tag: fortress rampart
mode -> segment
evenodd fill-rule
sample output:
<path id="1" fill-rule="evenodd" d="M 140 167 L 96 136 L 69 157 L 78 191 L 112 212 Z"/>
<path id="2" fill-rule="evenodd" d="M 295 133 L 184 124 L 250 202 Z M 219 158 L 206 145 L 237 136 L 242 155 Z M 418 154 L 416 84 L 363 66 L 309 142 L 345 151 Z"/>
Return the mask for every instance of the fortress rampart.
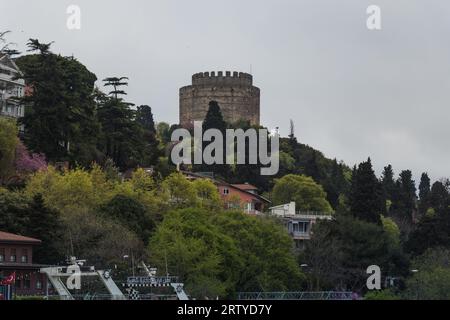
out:
<path id="1" fill-rule="evenodd" d="M 218 72 L 207 72 L 197 73 L 192 76 L 192 85 L 182 87 L 179 94 L 180 102 L 179 108 L 180 116 L 180 124 L 184 127 L 191 127 L 194 121 L 203 121 L 207 113 L 210 101 L 214 100 L 218 102 L 225 121 L 232 123 L 242 120 L 248 121 L 253 125 L 259 125 L 260 119 L 260 91 L 258 87 L 253 86 L 253 79 L 252 75 L 241 72 L 220 71 Z"/>

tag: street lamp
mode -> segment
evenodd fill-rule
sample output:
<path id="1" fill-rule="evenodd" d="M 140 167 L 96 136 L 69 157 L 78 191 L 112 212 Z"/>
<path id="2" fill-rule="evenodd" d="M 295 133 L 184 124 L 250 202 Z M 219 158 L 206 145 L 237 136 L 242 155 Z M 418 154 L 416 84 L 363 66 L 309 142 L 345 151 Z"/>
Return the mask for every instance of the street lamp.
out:
<path id="1" fill-rule="evenodd" d="M 307 288 L 308 286 L 307 290 L 311 290 L 312 288 L 312 281 L 311 276 L 306 275 L 307 278 Z M 306 274 L 307 272 L 306 268 L 310 267 L 309 266 L 308 264 L 302 263 L 304 264 L 300 264 L 300 266 L 305 273 Z"/>
<path id="2" fill-rule="evenodd" d="M 419 300 L 419 278 L 416 277 L 416 300 Z M 415 274 L 419 272 L 419 270 L 418 269 L 414 269 L 410 271 L 414 274 Z"/>
<path id="3" fill-rule="evenodd" d="M 132 252 L 131 254 L 131 258 L 132 270 L 133 277 L 135 276 L 134 263 L 134 257 Z M 125 255 L 124 254 L 123 259 L 128 259 L 130 257 L 129 255 Z"/>

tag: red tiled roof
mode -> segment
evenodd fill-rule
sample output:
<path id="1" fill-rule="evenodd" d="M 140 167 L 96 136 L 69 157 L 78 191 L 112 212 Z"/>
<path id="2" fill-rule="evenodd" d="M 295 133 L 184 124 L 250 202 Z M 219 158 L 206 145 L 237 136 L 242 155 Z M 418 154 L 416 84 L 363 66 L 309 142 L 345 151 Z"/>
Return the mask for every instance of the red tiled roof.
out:
<path id="1" fill-rule="evenodd" d="M 250 184 L 246 183 L 244 184 L 232 184 L 232 186 L 236 187 L 243 190 L 257 190 L 258 188 Z"/>
<path id="2" fill-rule="evenodd" d="M 0 242 L 20 242 L 33 243 L 37 243 L 35 244 L 41 243 L 41 240 L 40 240 L 33 238 L 23 236 L 5 232 L 0 231 Z"/>
<path id="3" fill-rule="evenodd" d="M 219 185 L 226 186 L 237 189 L 238 190 L 261 200 L 267 203 L 271 203 L 271 201 L 262 196 L 244 189 L 237 187 L 237 185 L 233 185 L 226 182 L 203 175 L 197 173 L 186 171 L 182 171 L 180 172 L 184 175 L 189 179 L 210 179 L 214 184 Z M 249 184 L 244 184 L 246 185 L 255 188 L 250 190 L 256 190 L 257 188 Z"/>

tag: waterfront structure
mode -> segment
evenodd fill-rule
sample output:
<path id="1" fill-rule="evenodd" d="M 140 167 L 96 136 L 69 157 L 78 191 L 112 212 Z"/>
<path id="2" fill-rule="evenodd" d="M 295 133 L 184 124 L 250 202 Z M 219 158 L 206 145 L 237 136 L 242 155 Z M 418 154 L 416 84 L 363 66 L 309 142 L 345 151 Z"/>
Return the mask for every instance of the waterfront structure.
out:
<path id="1" fill-rule="evenodd" d="M 12 286 L 14 295 L 24 295 L 28 296 L 33 295 L 44 295 L 47 291 L 47 277 L 39 271 L 44 265 L 33 263 L 33 248 L 41 244 L 41 240 L 5 232 L 0 231 L 0 279 L 5 279 L 15 274 Z"/>

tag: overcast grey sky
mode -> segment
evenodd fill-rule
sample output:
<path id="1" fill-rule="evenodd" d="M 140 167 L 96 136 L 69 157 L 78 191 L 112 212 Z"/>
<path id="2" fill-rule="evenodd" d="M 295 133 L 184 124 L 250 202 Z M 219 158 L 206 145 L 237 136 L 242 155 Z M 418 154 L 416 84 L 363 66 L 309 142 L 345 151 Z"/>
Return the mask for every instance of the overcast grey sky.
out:
<path id="1" fill-rule="evenodd" d="M 29 37 L 37 38 L 44 42 L 55 41 L 52 51 L 66 55 L 73 55 L 101 79 L 107 76 L 129 76 L 128 100 L 137 104 L 147 104 L 152 106 L 156 121 L 178 122 L 178 88 L 189 84 L 193 73 L 203 71 L 235 70 L 249 72 L 251 65 L 255 85 L 261 89 L 261 123 L 270 128 L 279 126 L 283 135 L 288 135 L 289 119 L 294 119 L 296 134 L 299 140 L 324 152 L 326 156 L 343 160 L 350 166 L 371 156 L 378 175 L 384 165 L 391 163 L 398 174 L 401 169 L 411 168 L 417 180 L 422 171 L 428 171 L 432 178 L 450 177 L 450 127 L 448 123 L 450 112 L 450 2 L 446 0 L 291 0 L 176 0 L 143 1 L 81 0 L 16 0 L 12 1 L 0 0 L 0 30 L 12 30 L 8 40 L 18 43 L 20 51 Z M 366 28 L 366 9 L 371 3 L 381 7 L 382 31 L 371 31 Z M 67 30 L 66 25 L 66 7 L 76 3 L 81 9 L 81 30 Z"/>

